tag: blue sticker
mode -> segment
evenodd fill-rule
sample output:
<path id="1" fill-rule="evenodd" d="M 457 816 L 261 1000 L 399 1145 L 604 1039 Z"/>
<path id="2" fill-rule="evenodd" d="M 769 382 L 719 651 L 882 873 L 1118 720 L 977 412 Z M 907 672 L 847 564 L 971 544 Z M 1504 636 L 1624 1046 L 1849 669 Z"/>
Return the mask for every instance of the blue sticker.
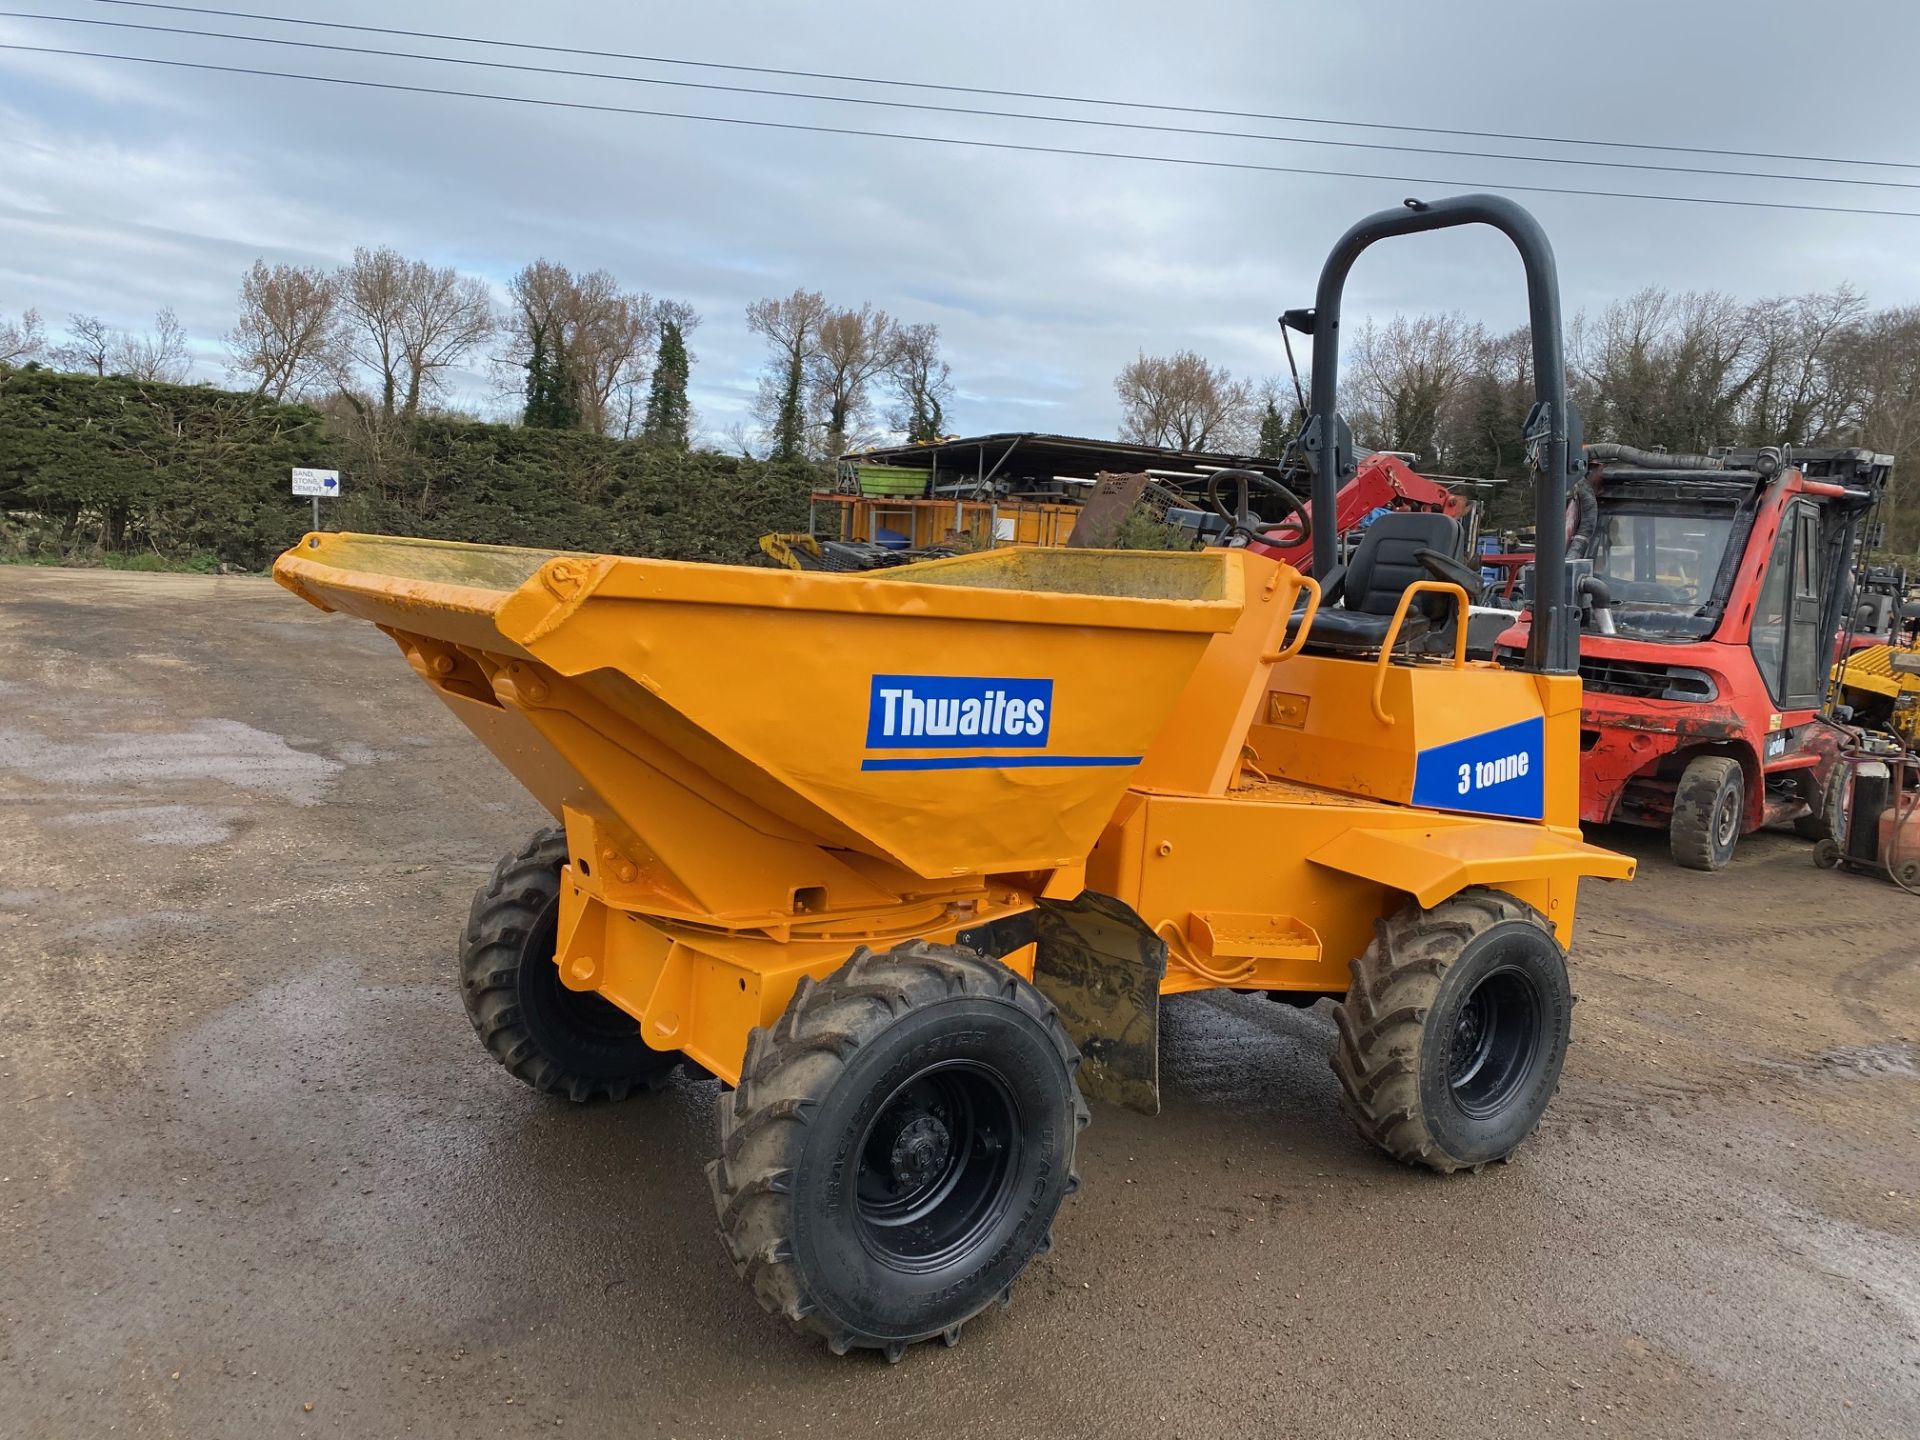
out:
<path id="1" fill-rule="evenodd" d="M 868 751 L 969 751 L 975 753 L 901 756 L 867 756 L 860 767 L 865 771 L 903 771 L 1134 766 L 1142 760 L 1140 755 L 1067 755 L 1047 753 L 1003 753 L 1007 750 L 1045 752 L 1051 736 L 1054 682 L 1050 679 L 909 675 L 872 676 L 866 742 Z"/>
<path id="2" fill-rule="evenodd" d="M 872 677 L 866 744 L 869 750 L 929 749 L 1046 748 L 1050 734 L 1053 686 L 1051 679 L 900 675 L 876 675 Z"/>
<path id="3" fill-rule="evenodd" d="M 1537 716 L 1524 721 L 1418 752 L 1412 798 L 1414 806 L 1536 820 L 1544 817 L 1544 720 Z"/>

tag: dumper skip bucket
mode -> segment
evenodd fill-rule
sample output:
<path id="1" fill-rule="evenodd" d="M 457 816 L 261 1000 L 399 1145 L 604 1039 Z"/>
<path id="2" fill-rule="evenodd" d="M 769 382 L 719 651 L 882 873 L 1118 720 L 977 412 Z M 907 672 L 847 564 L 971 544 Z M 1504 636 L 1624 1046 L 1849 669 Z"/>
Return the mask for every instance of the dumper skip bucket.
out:
<path id="1" fill-rule="evenodd" d="M 927 878 L 1051 869 L 1083 862 L 1214 633 L 1230 629 L 1244 606 L 1240 557 L 1234 552 L 1159 553 L 1005 549 L 864 574 L 811 573 L 503 548 L 351 534 L 312 534 L 279 559 L 275 578 L 314 604 L 376 622 L 407 649 L 417 669 L 549 808 L 587 807 L 658 849 L 658 821 L 636 776 L 665 777 L 762 835 L 872 856 Z"/>

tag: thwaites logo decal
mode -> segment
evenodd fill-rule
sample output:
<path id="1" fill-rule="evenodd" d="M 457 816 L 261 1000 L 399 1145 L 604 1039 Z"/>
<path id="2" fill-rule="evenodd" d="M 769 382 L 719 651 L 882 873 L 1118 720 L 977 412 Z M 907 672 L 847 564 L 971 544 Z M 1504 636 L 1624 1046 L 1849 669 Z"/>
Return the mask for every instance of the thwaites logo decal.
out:
<path id="1" fill-rule="evenodd" d="M 1050 735 L 1053 686 L 1052 679 L 1003 679 L 979 677 L 876 675 L 872 678 L 866 743 L 868 749 L 902 749 L 1012 747 L 1045 749 Z"/>
<path id="2" fill-rule="evenodd" d="M 861 763 L 864 770 L 919 770 L 1126 765 L 1138 763 L 1139 756 L 1060 755 L 1049 752 L 1054 714 L 1054 681 L 1049 678 L 876 674 L 871 679 L 866 739 L 867 752 L 936 751 L 934 755 L 868 754 Z"/>
<path id="3" fill-rule="evenodd" d="M 1533 820 L 1544 818 L 1544 720 L 1538 716 L 1515 724 L 1418 752 L 1412 802 L 1416 806 Z"/>

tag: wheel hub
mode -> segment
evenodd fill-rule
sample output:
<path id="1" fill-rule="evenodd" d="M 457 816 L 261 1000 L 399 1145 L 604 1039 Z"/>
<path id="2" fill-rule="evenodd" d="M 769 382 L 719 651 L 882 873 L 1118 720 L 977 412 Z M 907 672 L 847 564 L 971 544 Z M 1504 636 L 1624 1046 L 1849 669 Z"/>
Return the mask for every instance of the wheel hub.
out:
<path id="1" fill-rule="evenodd" d="M 1015 1202 L 1011 1186 L 1021 1151 L 1019 1114 L 1005 1082 L 989 1067 L 972 1062 L 949 1062 L 908 1080 L 881 1106 L 862 1143 L 855 1181 L 858 1220 L 871 1253 L 893 1269 L 926 1273 L 953 1262 L 988 1234 Z"/>
<path id="2" fill-rule="evenodd" d="M 938 1117 L 923 1113 L 903 1127 L 896 1138 L 890 1153 L 891 1172 L 895 1183 L 902 1186 L 924 1186 L 942 1171 L 951 1154 L 952 1143 L 949 1129 Z"/>
<path id="3" fill-rule="evenodd" d="M 1517 967 L 1504 966 L 1485 977 L 1460 1006 L 1451 1031 L 1447 1056 L 1446 1079 L 1456 1104 L 1468 1115 L 1491 1116 L 1513 1101 L 1523 1088 L 1538 1046 L 1541 1002 L 1538 991 Z"/>
<path id="4" fill-rule="evenodd" d="M 1737 836 L 1743 802 L 1740 792 L 1730 789 L 1722 797 L 1716 825 L 1716 841 L 1723 846 L 1730 845 Z"/>
<path id="5" fill-rule="evenodd" d="M 1486 1027 L 1485 1000 L 1484 994 L 1475 994 L 1463 1008 L 1456 1022 L 1453 1046 L 1456 1070 L 1471 1066 L 1477 1058 L 1482 1035 Z"/>

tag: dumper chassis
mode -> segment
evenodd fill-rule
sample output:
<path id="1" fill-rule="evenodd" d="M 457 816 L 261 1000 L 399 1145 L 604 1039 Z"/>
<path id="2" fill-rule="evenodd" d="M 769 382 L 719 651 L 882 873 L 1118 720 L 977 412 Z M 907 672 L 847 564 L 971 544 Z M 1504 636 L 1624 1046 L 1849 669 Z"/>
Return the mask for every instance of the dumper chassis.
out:
<path id="1" fill-rule="evenodd" d="M 493 1058 L 528 1086 L 584 1102 L 658 1087 L 684 1062 L 719 1077 L 719 1154 L 707 1169 L 726 1255 L 765 1307 L 840 1351 L 953 1341 L 1050 1246 L 1092 1100 L 1157 1111 L 1159 1008 L 1166 997 L 1223 989 L 1336 1005 L 1335 1073 L 1360 1132 L 1394 1158 L 1447 1172 L 1505 1160 L 1536 1126 L 1558 1082 L 1571 1027 L 1566 949 L 1582 876 L 1629 877 L 1633 863 L 1581 840 L 1573 584 L 1557 539 L 1577 421 L 1566 405 L 1553 255 L 1533 218 L 1502 197 L 1468 196 L 1376 214 L 1348 230 L 1325 264 L 1314 307 L 1286 319 L 1314 336 L 1311 416 L 1300 438 L 1316 515 L 1331 515 L 1356 462 L 1336 407 L 1339 309 L 1347 270 L 1375 240 L 1454 225 L 1489 224 L 1512 240 L 1526 268 L 1539 395 L 1528 429 L 1542 534 L 1527 651 L 1517 667 L 1481 663 L 1414 645 L 1468 603 L 1453 561 L 1392 543 L 1382 522 L 1342 568 L 1331 527 L 1313 532 L 1314 578 L 1243 543 L 1186 554 L 1007 548 L 860 575 L 779 571 L 337 534 L 310 534 L 276 564 L 276 579 L 315 605 L 368 620 L 558 821 L 503 859 L 475 900 L 461 943 L 461 982 L 468 1015 Z M 1244 476 L 1222 519 L 1241 543 L 1263 533 Z"/>

